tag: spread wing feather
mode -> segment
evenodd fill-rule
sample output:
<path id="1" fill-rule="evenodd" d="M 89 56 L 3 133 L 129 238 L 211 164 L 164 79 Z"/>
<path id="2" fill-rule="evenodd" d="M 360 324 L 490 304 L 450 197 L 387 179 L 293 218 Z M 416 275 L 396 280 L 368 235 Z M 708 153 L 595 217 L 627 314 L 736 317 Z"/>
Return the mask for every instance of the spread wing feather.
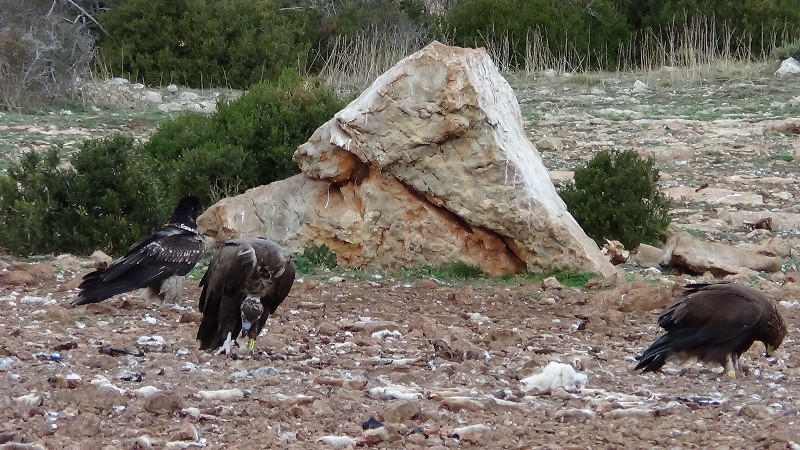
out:
<path id="1" fill-rule="evenodd" d="M 148 237 L 136 244 L 121 258 L 115 261 L 106 269 L 100 269 L 85 276 L 79 288 L 81 292 L 74 304 L 79 305 L 100 302 L 114 295 L 153 285 L 175 275 L 182 276 L 187 274 L 196 264 L 202 256 L 205 243 L 200 235 L 177 227 L 169 226 L 164 229 Z"/>

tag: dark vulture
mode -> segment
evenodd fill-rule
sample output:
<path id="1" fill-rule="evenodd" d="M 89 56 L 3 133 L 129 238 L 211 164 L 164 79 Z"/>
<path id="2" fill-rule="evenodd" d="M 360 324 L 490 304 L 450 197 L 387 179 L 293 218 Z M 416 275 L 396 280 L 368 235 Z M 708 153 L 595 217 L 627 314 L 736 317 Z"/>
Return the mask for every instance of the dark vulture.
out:
<path id="1" fill-rule="evenodd" d="M 733 377 L 740 373 L 739 362 L 740 355 L 747 351 L 755 341 L 764 342 L 768 358 L 780 346 L 787 333 L 786 325 L 773 302 L 763 293 L 755 289 L 734 283 L 723 282 L 714 284 L 698 283 L 688 284 L 685 289 L 659 316 L 658 325 L 667 331 L 641 355 L 636 358 L 639 362 L 634 370 L 658 371 L 667 361 L 674 359 L 684 360 L 692 358 L 709 363 L 717 363 L 723 366 L 726 374 Z"/>
<path id="2" fill-rule="evenodd" d="M 203 316 L 197 335 L 201 349 L 210 350 L 222 347 L 220 353 L 231 353 L 231 340 L 240 335 L 249 337 L 248 348 L 251 353 L 255 350 L 256 339 L 263 328 L 269 315 L 274 312 L 290 292 L 295 278 L 295 267 L 290 251 L 265 238 L 246 238 L 242 237 L 226 242 L 217 251 L 200 283 L 202 290 L 198 306 Z"/>
<path id="3" fill-rule="evenodd" d="M 188 196 L 180 200 L 166 226 L 160 230 L 141 239 L 131 247 L 124 256 L 114 261 L 106 268 L 101 268 L 84 276 L 82 282 L 79 286 L 80 292 L 73 304 L 78 305 L 100 302 L 115 295 L 146 287 L 145 296 L 152 299 L 158 297 L 162 303 L 167 299 L 174 301 L 182 288 L 185 275 L 190 272 L 202 256 L 204 251 L 204 238 L 196 229 L 196 221 L 200 208 L 198 197 Z"/>

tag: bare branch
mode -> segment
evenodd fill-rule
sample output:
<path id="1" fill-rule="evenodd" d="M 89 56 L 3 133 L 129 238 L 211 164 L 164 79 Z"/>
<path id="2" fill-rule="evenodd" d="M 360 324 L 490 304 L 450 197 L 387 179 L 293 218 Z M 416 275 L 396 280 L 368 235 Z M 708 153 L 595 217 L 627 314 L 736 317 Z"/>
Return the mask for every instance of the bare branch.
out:
<path id="1" fill-rule="evenodd" d="M 100 28 L 106 35 L 110 36 L 110 32 L 109 34 L 99 23 L 95 18 L 86 11 L 79 5 L 77 4 L 72 0 L 65 0 L 69 3 L 80 10 L 80 11 Z"/>

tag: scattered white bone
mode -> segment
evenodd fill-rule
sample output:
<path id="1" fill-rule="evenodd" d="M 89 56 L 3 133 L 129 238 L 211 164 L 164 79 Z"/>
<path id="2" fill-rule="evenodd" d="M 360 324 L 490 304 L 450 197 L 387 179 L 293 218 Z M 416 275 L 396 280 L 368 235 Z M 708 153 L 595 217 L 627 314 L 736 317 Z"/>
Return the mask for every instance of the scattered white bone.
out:
<path id="1" fill-rule="evenodd" d="M 12 398 L 13 404 L 20 406 L 41 406 L 43 403 L 43 398 L 41 394 L 35 393 L 31 393 L 29 394 Z"/>
<path id="2" fill-rule="evenodd" d="M 398 330 L 392 330 L 385 329 L 371 333 L 371 337 L 380 340 L 385 340 L 388 338 L 401 339 L 402 335 Z"/>
<path id="3" fill-rule="evenodd" d="M 126 390 L 118 387 L 109 382 L 107 378 L 101 375 L 95 375 L 94 379 L 90 381 L 90 384 L 103 388 L 106 388 L 114 390 L 124 395 L 126 392 Z"/>
<path id="4" fill-rule="evenodd" d="M 350 446 L 355 447 L 357 444 L 356 440 L 351 438 L 347 436 L 323 436 L 318 438 L 317 438 L 316 442 L 326 444 L 336 449 L 342 449 L 346 448 Z"/>
<path id="5" fill-rule="evenodd" d="M 166 345 L 164 338 L 160 336 L 155 335 L 153 336 L 142 336 L 137 339 L 137 344 L 141 345 L 154 346 L 162 346 Z"/>
<path id="6" fill-rule="evenodd" d="M 585 374 L 577 373 L 573 367 L 567 364 L 556 362 L 550 362 L 541 373 L 527 377 L 521 380 L 523 392 L 536 391 L 544 393 L 549 392 L 558 387 L 562 387 L 566 390 L 575 389 L 583 386 L 587 383 L 588 378 Z"/>
<path id="7" fill-rule="evenodd" d="M 150 385 L 133 390 L 133 392 L 136 397 L 147 398 L 160 391 L 157 387 Z"/>
<path id="8" fill-rule="evenodd" d="M 368 390 L 368 396 L 373 399 L 383 400 L 400 399 L 412 400 L 415 399 L 420 399 L 424 396 L 419 390 L 400 385 L 391 385 L 389 386 L 375 387 Z"/>
<path id="9" fill-rule="evenodd" d="M 483 434 L 491 430 L 491 428 L 484 424 L 475 424 L 472 425 L 456 428 L 452 430 L 450 435 L 464 441 L 475 443 L 479 443 Z"/>
<path id="10" fill-rule="evenodd" d="M 208 391 L 202 390 L 197 393 L 204 399 L 209 400 L 217 400 L 226 401 L 239 400 L 245 398 L 250 395 L 250 391 L 244 391 L 237 388 L 225 390 Z"/>

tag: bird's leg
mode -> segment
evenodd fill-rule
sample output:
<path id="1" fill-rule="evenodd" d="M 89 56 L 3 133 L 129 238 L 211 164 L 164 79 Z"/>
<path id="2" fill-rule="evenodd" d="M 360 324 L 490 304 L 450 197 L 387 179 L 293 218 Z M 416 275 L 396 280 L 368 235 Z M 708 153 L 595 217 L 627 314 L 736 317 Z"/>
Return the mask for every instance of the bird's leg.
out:
<path id="1" fill-rule="evenodd" d="M 254 339 L 250 339 L 248 342 L 247 346 L 248 350 L 251 354 L 255 352 L 256 346 L 256 340 Z"/>
<path id="2" fill-rule="evenodd" d="M 724 370 L 726 375 L 732 378 L 737 378 L 737 369 L 738 363 L 737 358 L 735 354 L 731 354 L 726 361 L 724 366 Z"/>

